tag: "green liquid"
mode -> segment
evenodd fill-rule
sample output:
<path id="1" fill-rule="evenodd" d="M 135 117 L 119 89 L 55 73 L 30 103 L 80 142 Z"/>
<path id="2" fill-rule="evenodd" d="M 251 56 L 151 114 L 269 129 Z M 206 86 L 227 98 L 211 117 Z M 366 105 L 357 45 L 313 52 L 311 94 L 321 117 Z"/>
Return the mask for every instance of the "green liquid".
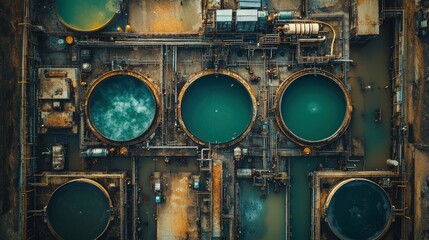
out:
<path id="1" fill-rule="evenodd" d="M 183 120 L 187 128 L 194 136 L 203 141 L 213 143 L 225 143 L 233 140 L 240 136 L 247 128 L 251 121 L 253 113 L 252 101 L 249 93 L 243 85 L 235 79 L 226 75 L 218 74 L 213 74 L 204 76 L 192 83 L 183 96 L 181 107 L 182 115 Z"/>
<path id="2" fill-rule="evenodd" d="M 241 209 L 240 213 L 241 229 L 240 239 L 247 240 L 263 240 L 267 239 L 272 240 L 278 240 L 285 239 L 286 229 L 285 224 L 286 226 L 285 205 L 284 206 L 285 199 L 285 193 L 283 188 L 280 192 L 275 193 L 273 184 L 269 184 L 270 192 L 267 196 L 261 196 L 266 193 L 257 188 L 252 186 L 253 182 L 248 180 L 242 180 L 240 183 L 240 203 Z"/>
<path id="3" fill-rule="evenodd" d="M 64 23 L 68 27 L 80 31 L 93 31 L 97 30 L 101 28 L 111 21 L 118 11 L 119 7 L 117 0 L 54 0 L 55 7 L 59 17 Z"/>
<path id="4" fill-rule="evenodd" d="M 150 127 L 155 117 L 155 100 L 150 89 L 141 81 L 129 75 L 118 75 L 107 78 L 96 86 L 91 95 L 89 101 L 89 112 L 90 118 L 95 128 L 106 138 L 115 141 L 129 141 L 135 139 L 145 133 Z"/>
<path id="5" fill-rule="evenodd" d="M 340 236 L 345 239 L 372 239 L 380 235 L 388 223 L 391 208 L 388 197 L 379 187 L 371 183 L 364 181 L 353 181 L 342 186 L 334 195 L 329 206 L 327 216 L 330 223 L 334 228 L 334 231 Z"/>
<path id="6" fill-rule="evenodd" d="M 56 233 L 64 239 L 77 239 L 81 240 L 88 239 L 94 239 L 102 234 L 109 222 L 110 216 L 110 206 L 108 200 L 102 191 L 92 184 L 84 182 L 73 182 L 65 185 L 58 189 L 51 198 L 47 209 L 49 221 Z"/>
<path id="7" fill-rule="evenodd" d="M 290 176 L 292 180 L 290 183 L 289 202 L 289 207 L 291 234 L 291 240 L 306 240 L 311 239 L 311 204 L 312 198 L 310 185 L 312 180 L 306 175 L 310 172 L 316 171 L 320 164 L 323 163 L 322 158 L 318 157 L 314 157 L 310 158 L 306 157 L 295 157 L 290 159 L 291 169 Z"/>
<path id="8" fill-rule="evenodd" d="M 305 140 L 312 141 L 319 141 L 327 138 L 333 135 L 340 127 L 343 121 L 346 111 L 346 101 L 341 88 L 330 79 L 321 75 L 305 75 L 295 80 L 288 86 L 283 94 L 281 101 L 281 113 L 285 124 L 292 133 Z"/>

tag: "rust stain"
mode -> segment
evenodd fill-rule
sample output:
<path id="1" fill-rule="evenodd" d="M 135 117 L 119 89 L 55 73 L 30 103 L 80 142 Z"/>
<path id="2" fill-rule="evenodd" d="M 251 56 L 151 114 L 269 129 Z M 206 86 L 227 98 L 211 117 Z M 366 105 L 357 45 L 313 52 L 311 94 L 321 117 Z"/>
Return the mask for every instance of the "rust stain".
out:
<path id="1" fill-rule="evenodd" d="M 222 166 L 220 162 L 215 162 L 217 163 L 213 163 L 213 194 L 213 234 L 215 235 L 217 231 L 220 235 L 221 212 L 221 190 L 222 170 Z"/>

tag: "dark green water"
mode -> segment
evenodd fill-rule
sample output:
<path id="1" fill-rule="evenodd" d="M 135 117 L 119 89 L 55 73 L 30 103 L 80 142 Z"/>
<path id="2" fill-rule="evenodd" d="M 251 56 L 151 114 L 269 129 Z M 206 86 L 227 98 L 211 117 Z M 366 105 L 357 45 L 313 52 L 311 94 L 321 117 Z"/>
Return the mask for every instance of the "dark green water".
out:
<path id="1" fill-rule="evenodd" d="M 155 100 L 150 89 L 141 81 L 129 75 L 118 75 L 107 78 L 98 84 L 93 91 L 89 101 L 89 112 L 91 121 L 97 130 L 105 137 L 114 141 L 127 141 L 132 140 L 140 136 L 148 130 L 154 120 L 156 108 L 155 104 Z"/>
<path id="2" fill-rule="evenodd" d="M 278 240 L 285 239 L 285 230 L 286 232 L 285 223 L 286 223 L 285 216 L 285 190 L 283 189 L 277 193 L 271 192 L 266 196 L 261 196 L 266 192 L 259 190 L 261 189 L 252 186 L 252 181 L 240 181 L 241 207 L 241 217 L 240 215 L 242 232 L 240 239 L 249 240 L 263 240 L 267 239 L 272 240 Z M 270 185 L 272 189 L 274 187 Z"/>
<path id="3" fill-rule="evenodd" d="M 233 78 L 225 75 L 217 75 L 213 74 L 202 77 L 191 84 L 184 94 L 181 106 L 182 116 L 184 122 L 189 131 L 196 137 L 204 142 L 217 143 L 225 143 L 233 140 L 241 135 L 247 128 L 251 121 L 253 112 L 251 96 L 245 87 L 239 82 Z"/>
<path id="4" fill-rule="evenodd" d="M 320 75 L 305 75 L 292 82 L 283 94 L 281 101 L 281 112 L 283 120 L 290 131 L 300 138 L 311 141 L 317 141 L 322 140 L 331 136 L 338 130 L 342 123 L 346 112 L 346 100 L 340 87 L 334 83 L 331 79 Z"/>
<path id="5" fill-rule="evenodd" d="M 389 70 L 389 61 L 390 61 L 393 42 L 394 37 L 392 31 L 393 22 L 388 21 L 380 27 L 380 35 L 365 44 L 361 44 L 351 45 L 351 57 L 355 63 L 351 68 L 348 81 L 352 87 L 351 95 L 353 106 L 353 113 L 350 125 L 352 136 L 357 137 L 364 137 L 365 158 L 364 161 L 364 170 L 388 170 L 385 160 L 391 158 L 391 124 L 392 106 Z M 375 109 L 381 108 L 382 118 L 380 122 L 374 122 Z M 361 90 L 361 85 L 366 86 L 371 86 L 371 89 Z M 385 86 L 390 86 L 386 90 Z"/>
<path id="6" fill-rule="evenodd" d="M 328 220 L 335 229 L 336 235 L 342 236 L 343 239 L 354 239 L 358 240 L 367 239 L 372 239 L 380 234 L 383 230 L 388 222 L 391 209 L 388 198 L 384 192 L 377 186 L 372 183 L 365 181 L 354 181 L 345 184 L 336 192 L 330 203 L 327 216 Z"/>
<path id="7" fill-rule="evenodd" d="M 54 0 L 55 7 L 59 16 L 67 26 L 76 30 L 83 31 L 93 31 L 101 28 L 112 20 L 112 19 L 118 11 L 119 5 L 117 0 Z"/>
<path id="8" fill-rule="evenodd" d="M 314 157 L 310 158 L 306 157 L 295 157 L 290 160 L 291 167 L 290 178 L 291 176 L 290 191 L 290 208 L 291 240 L 307 240 L 311 238 L 310 232 L 311 230 L 311 188 L 309 187 L 311 180 L 307 177 L 307 173 L 314 171 L 318 168 L 320 163 L 322 163 L 322 159 Z"/>
<path id="9" fill-rule="evenodd" d="M 104 230 L 109 222 L 110 214 L 110 208 L 108 200 L 105 196 L 102 191 L 92 184 L 85 182 L 73 182 L 65 185 L 58 189 L 51 198 L 47 209 L 49 221 L 56 232 L 58 234 L 65 239 L 77 239 L 81 240 L 88 239 L 94 239 L 100 235 Z"/>

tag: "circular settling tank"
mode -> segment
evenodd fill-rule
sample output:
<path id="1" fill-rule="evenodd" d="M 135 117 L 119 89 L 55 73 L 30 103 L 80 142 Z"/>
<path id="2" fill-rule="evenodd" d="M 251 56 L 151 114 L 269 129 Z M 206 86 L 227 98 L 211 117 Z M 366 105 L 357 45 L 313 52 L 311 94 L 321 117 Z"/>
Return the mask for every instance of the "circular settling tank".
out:
<path id="1" fill-rule="evenodd" d="M 191 77 L 181 90 L 178 100 L 178 113 L 180 126 L 194 141 L 202 145 L 215 144 L 223 147 L 232 145 L 243 139 L 250 130 L 256 118 L 256 100 L 253 91 L 246 81 L 238 75 L 226 70 L 206 70 Z"/>
<path id="2" fill-rule="evenodd" d="M 132 144 L 140 142 L 154 131 L 160 119 L 159 100 L 159 94 L 157 89 L 153 83 L 138 73 L 118 70 L 106 73 L 94 81 L 87 91 L 85 106 L 85 110 L 87 121 L 89 127 L 96 137 L 107 143 L 117 145 Z"/>
<path id="3" fill-rule="evenodd" d="M 310 69 L 305 69 L 294 74 L 281 84 L 276 94 L 275 101 L 276 120 L 283 133 L 299 145 L 308 146 L 318 146 L 326 144 L 338 138 L 346 129 L 350 121 L 352 109 L 350 96 L 345 86 L 337 77 L 330 73 L 322 70 Z"/>
<path id="4" fill-rule="evenodd" d="M 89 32 L 96 31 L 104 27 L 111 22 L 119 11 L 119 4 L 118 0 L 54 0 L 53 3 L 54 3 L 55 11 L 61 23 L 72 30 L 84 32 Z"/>
<path id="5" fill-rule="evenodd" d="M 56 237 L 60 239 L 98 239 L 105 231 L 109 224 L 111 217 L 112 202 L 106 190 L 98 183 L 92 180 L 86 179 L 77 179 L 66 183 L 55 190 L 51 196 L 46 207 L 48 224 L 49 228 Z"/>
<path id="6" fill-rule="evenodd" d="M 390 199 L 385 191 L 378 185 L 370 180 L 357 178 L 345 180 L 334 187 L 329 194 L 325 204 L 325 218 L 334 234 L 341 239 L 352 240 L 378 239 L 383 236 L 390 226 L 392 218 L 392 207 Z"/>

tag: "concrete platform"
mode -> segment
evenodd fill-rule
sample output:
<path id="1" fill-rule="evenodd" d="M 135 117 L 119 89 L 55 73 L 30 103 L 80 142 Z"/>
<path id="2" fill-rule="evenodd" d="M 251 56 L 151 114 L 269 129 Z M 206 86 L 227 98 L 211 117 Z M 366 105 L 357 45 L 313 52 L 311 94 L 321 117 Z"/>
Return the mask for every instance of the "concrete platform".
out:
<path id="1" fill-rule="evenodd" d="M 196 192 L 191 190 L 189 186 L 189 180 L 191 176 L 191 173 L 182 173 L 164 173 L 161 178 L 163 186 L 162 187 L 165 200 L 163 203 L 157 205 L 158 210 L 157 225 L 157 240 L 163 240 L 188 239 L 198 239 L 197 212 L 197 201 Z"/>
<path id="2" fill-rule="evenodd" d="M 129 20 L 134 32 L 141 33 L 159 34 L 174 33 L 189 34 L 193 33 L 193 34 L 197 33 L 202 25 L 202 15 L 201 2 L 192 0 L 173 1 L 169 0 L 145 0 L 141 1 L 135 0 L 129 0 Z"/>

